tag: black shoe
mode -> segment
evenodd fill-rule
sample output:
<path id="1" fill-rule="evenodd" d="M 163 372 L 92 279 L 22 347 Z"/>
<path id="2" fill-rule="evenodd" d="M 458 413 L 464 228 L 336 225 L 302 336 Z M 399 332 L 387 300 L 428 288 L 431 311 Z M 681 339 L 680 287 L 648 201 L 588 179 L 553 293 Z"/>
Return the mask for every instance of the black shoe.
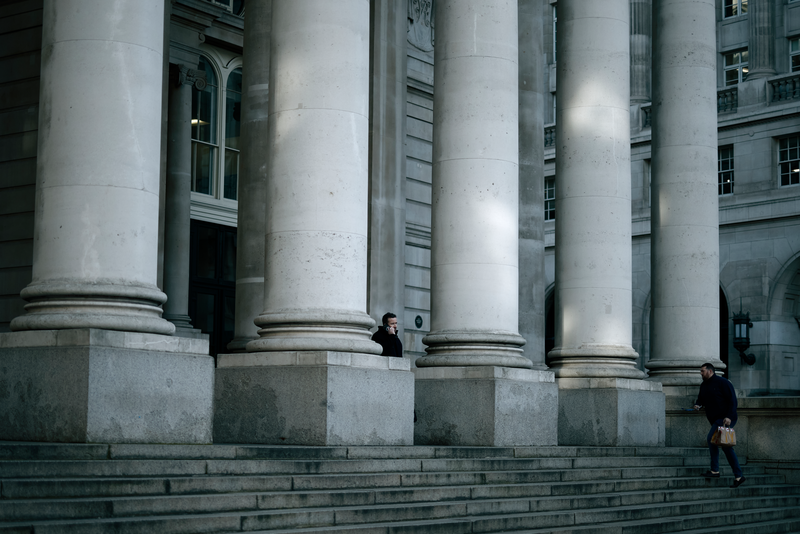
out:
<path id="1" fill-rule="evenodd" d="M 729 487 L 732 488 L 737 488 L 744 483 L 746 479 L 745 478 L 744 476 L 734 480 L 733 484 Z"/>
<path id="2" fill-rule="evenodd" d="M 708 470 L 702 474 L 703 477 L 708 478 L 719 478 L 720 476 L 720 472 L 714 473 L 712 471 Z"/>

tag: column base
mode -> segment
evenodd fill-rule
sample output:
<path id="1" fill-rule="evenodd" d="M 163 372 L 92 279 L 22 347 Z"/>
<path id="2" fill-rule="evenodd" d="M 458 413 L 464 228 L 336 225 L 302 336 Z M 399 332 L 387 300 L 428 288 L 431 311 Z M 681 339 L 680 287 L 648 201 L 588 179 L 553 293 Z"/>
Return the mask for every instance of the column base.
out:
<path id="1" fill-rule="evenodd" d="M 211 443 L 214 359 L 208 355 L 208 341 L 162 335 L 90 329 L 28 331 L 0 334 L 0 390 L 13 394 L 0 397 L 0 440 L 90 443 L 181 443 L 204 444 Z"/>
<path id="2" fill-rule="evenodd" d="M 218 443 L 243 443 L 330 446 L 354 446 L 371 445 L 402 446 L 413 445 L 414 379 L 408 359 L 344 352 L 316 351 L 312 352 L 255 352 L 219 355 L 215 386 L 214 441 Z"/>
<path id="3" fill-rule="evenodd" d="M 415 445 L 466 446 L 548 446 L 557 444 L 557 425 L 558 391 L 553 372 L 501 367 L 477 366 L 473 367 L 431 367 L 416 369 L 416 404 Z"/>
<path id="4" fill-rule="evenodd" d="M 557 380 L 559 390 L 558 427 L 558 444 L 577 446 L 665 446 L 665 398 L 660 383 L 619 378 L 561 378 Z"/>
<path id="5" fill-rule="evenodd" d="M 705 363 L 711 363 L 719 370 L 724 369 L 725 365 L 719 359 L 703 359 L 695 357 L 689 357 L 685 359 L 673 360 L 669 360 L 662 358 L 652 358 L 646 365 L 649 375 L 648 379 L 652 381 L 657 381 L 663 383 L 665 394 L 671 395 L 681 393 L 668 393 L 666 387 L 678 388 L 687 387 L 694 390 L 695 396 L 702 381 L 700 373 L 700 367 Z"/>
<path id="6" fill-rule="evenodd" d="M 175 326 L 174 336 L 202 339 L 208 339 L 208 335 L 202 333 L 202 331 L 193 327 L 190 316 L 186 315 L 175 315 L 164 313 L 162 317 L 171 323 Z"/>

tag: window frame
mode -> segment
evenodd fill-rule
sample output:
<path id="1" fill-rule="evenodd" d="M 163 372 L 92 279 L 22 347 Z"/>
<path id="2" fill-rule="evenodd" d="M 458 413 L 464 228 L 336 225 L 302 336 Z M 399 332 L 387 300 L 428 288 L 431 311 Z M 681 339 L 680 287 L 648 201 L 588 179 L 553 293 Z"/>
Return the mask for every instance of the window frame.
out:
<path id="1" fill-rule="evenodd" d="M 722 12 L 722 19 L 725 20 L 734 18 L 748 14 L 748 0 L 722 0 L 721 4 Z M 729 6 L 730 8 L 731 14 L 727 14 Z"/>
<path id="2" fill-rule="evenodd" d="M 722 53 L 723 83 L 723 87 L 731 87 L 739 84 L 746 80 L 749 69 L 749 50 L 747 47 L 725 52 Z M 728 79 L 727 72 L 737 71 L 737 79 L 736 83 L 728 83 Z M 727 57 L 737 55 L 739 58 L 738 62 L 727 65 Z M 742 60 L 743 56 L 747 59 Z"/>
<path id="3" fill-rule="evenodd" d="M 787 136 L 777 139 L 777 175 L 779 188 L 796 186 L 800 185 L 800 133 Z M 785 148 L 782 146 L 784 142 L 788 143 L 793 140 L 793 145 Z M 785 175 L 788 183 L 783 184 Z M 785 153 L 788 157 L 785 159 L 782 157 Z"/>
<path id="4" fill-rule="evenodd" d="M 788 71 L 791 73 L 800 72 L 800 36 L 789 37 L 789 58 Z M 797 50 L 792 51 L 792 43 L 797 43 Z M 794 62 L 794 58 L 797 58 L 797 68 L 795 68 Z"/>
<path id="5" fill-rule="evenodd" d="M 555 185 L 556 177 L 552 175 L 550 176 L 545 176 L 544 181 L 544 221 L 554 221 L 556 216 L 555 209 Z M 552 182 L 552 188 L 547 186 Z M 551 193 L 550 197 L 547 193 Z"/>
<path id="6" fill-rule="evenodd" d="M 217 142 L 208 142 L 196 139 L 193 132 L 191 140 L 192 144 L 192 164 L 191 175 L 192 185 L 191 196 L 194 203 L 223 206 L 227 209 L 236 209 L 238 205 L 238 180 L 240 173 L 240 158 L 237 158 L 236 187 L 236 199 L 226 198 L 225 194 L 226 166 L 226 154 L 232 149 L 228 147 L 226 124 L 228 117 L 228 85 L 230 77 L 237 69 L 242 69 L 242 60 L 240 56 L 230 60 L 226 64 L 218 57 L 204 50 L 201 56 L 205 60 L 216 77 L 216 109 L 214 134 Z M 211 194 L 195 190 L 195 152 L 198 145 L 212 146 L 214 153 L 211 178 Z M 193 88 L 192 114 L 194 117 L 194 103 L 195 93 Z M 235 150 L 240 154 L 240 148 Z"/>
<path id="7" fill-rule="evenodd" d="M 718 196 L 726 196 L 734 194 L 734 180 L 735 158 L 734 144 L 723 145 L 718 147 Z"/>

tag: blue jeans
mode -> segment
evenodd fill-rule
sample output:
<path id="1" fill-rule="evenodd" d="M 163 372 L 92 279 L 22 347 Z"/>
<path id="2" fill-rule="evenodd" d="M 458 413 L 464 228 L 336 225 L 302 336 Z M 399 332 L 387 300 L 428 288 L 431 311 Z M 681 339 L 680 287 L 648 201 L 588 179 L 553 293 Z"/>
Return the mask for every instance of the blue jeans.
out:
<path id="1" fill-rule="evenodd" d="M 707 436 L 707 441 L 709 448 L 711 460 L 711 471 L 715 472 L 719 472 L 719 451 L 720 447 L 712 443 L 711 440 L 718 426 L 723 426 L 723 419 L 718 419 L 713 424 Z M 729 464 L 733 471 L 734 477 L 738 478 L 742 477 L 742 471 L 738 461 L 738 458 L 733 447 L 721 447 Z M 730 426 L 732 429 L 735 425 L 734 421 Z"/>

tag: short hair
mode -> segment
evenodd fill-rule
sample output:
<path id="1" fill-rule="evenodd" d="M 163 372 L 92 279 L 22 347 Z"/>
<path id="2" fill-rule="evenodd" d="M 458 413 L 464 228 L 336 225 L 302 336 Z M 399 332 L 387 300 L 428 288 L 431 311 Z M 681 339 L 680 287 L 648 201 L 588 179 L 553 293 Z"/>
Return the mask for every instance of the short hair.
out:
<path id="1" fill-rule="evenodd" d="M 397 317 L 394 313 L 388 312 L 382 316 L 382 324 L 384 325 L 388 325 L 388 320 L 392 318 L 396 318 Z"/>
<path id="2" fill-rule="evenodd" d="M 700 367 L 713 371 L 711 372 L 715 372 L 715 370 L 714 366 L 710 363 L 705 363 Z"/>

